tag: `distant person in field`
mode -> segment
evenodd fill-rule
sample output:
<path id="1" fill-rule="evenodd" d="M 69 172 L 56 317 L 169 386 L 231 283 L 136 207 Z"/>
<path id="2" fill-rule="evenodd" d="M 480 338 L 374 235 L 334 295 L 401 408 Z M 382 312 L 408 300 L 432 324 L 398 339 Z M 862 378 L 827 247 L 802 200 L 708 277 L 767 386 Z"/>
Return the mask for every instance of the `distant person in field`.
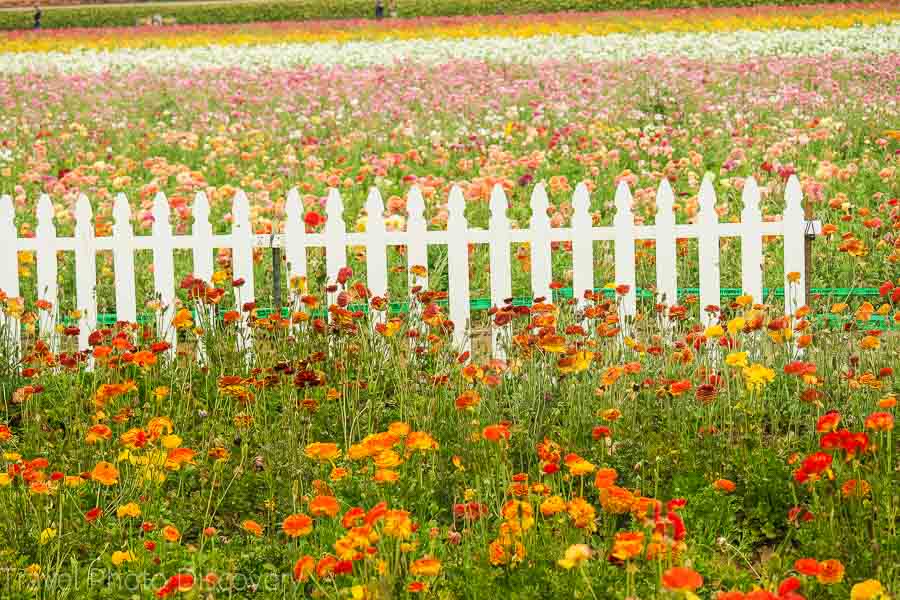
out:
<path id="1" fill-rule="evenodd" d="M 390 17 L 393 18 L 398 18 L 397 0 L 390 0 Z"/>
<path id="2" fill-rule="evenodd" d="M 376 0 L 375 7 L 375 18 L 379 20 L 384 17 L 384 5 L 383 0 Z"/>
<path id="3" fill-rule="evenodd" d="M 34 9 L 34 29 L 36 30 L 41 29 L 41 24 L 42 12 L 39 6 L 35 4 Z"/>

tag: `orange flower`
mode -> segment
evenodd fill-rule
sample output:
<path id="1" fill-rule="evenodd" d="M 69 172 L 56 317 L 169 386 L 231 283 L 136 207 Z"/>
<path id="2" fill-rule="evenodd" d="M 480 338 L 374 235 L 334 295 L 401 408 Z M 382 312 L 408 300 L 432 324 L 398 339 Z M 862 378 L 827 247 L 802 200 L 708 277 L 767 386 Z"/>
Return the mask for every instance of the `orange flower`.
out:
<path id="1" fill-rule="evenodd" d="M 436 576 L 440 574 L 441 570 L 441 562 L 436 559 L 428 557 L 416 560 L 409 567 L 410 574 L 415 577 L 426 576 Z"/>
<path id="2" fill-rule="evenodd" d="M 395 471 L 391 469 L 379 469 L 374 472 L 373 479 L 376 483 L 393 483 L 399 480 L 399 474 Z"/>
<path id="3" fill-rule="evenodd" d="M 871 492 L 871 487 L 868 481 L 851 479 L 844 483 L 841 488 L 842 494 L 845 498 L 854 497 L 861 498 L 866 496 Z"/>
<path id="4" fill-rule="evenodd" d="M 455 405 L 458 410 L 462 410 L 471 409 L 479 405 L 481 401 L 481 398 L 477 391 L 473 390 L 469 390 L 459 395 L 455 401 Z"/>
<path id="5" fill-rule="evenodd" d="M 817 576 L 820 570 L 820 563 L 815 559 L 807 558 L 795 560 L 794 570 L 803 575 L 810 576 Z"/>
<path id="6" fill-rule="evenodd" d="M 117 483 L 119 473 L 115 466 L 108 462 L 100 461 L 95 467 L 91 473 L 91 478 L 95 481 L 107 486 L 113 485 Z"/>
<path id="7" fill-rule="evenodd" d="M 596 512 L 593 506 L 581 497 L 575 497 L 567 504 L 567 511 L 575 527 L 592 531 L 595 529 L 595 521 Z"/>
<path id="8" fill-rule="evenodd" d="M 299 581 L 301 582 L 306 581 L 315 569 L 315 559 L 307 554 L 298 559 L 293 568 L 293 577 L 295 581 Z"/>
<path id="9" fill-rule="evenodd" d="M 890 413 L 884 412 L 876 412 L 871 414 L 866 418 L 865 423 L 866 428 L 877 431 L 891 431 L 894 427 L 894 418 Z"/>
<path id="10" fill-rule="evenodd" d="M 617 473 L 615 469 L 609 468 L 602 468 L 597 471 L 594 484 L 596 488 L 601 489 L 609 488 L 613 486 L 617 478 Z"/>
<path id="11" fill-rule="evenodd" d="M 554 495 L 544 500 L 540 506 L 540 511 L 543 516 L 547 517 L 563 512 L 566 508 L 566 503 L 562 497 Z"/>
<path id="12" fill-rule="evenodd" d="M 263 533 L 263 529 L 260 524 L 253 520 L 246 520 L 242 522 L 242 529 L 243 529 L 250 534 L 255 537 L 261 537 Z"/>
<path id="13" fill-rule="evenodd" d="M 507 425 L 500 423 L 502 424 L 492 425 L 485 427 L 482 433 L 484 439 L 494 442 L 500 442 L 500 440 L 510 440 L 511 433 Z"/>
<path id="14" fill-rule="evenodd" d="M 91 427 L 87 432 L 85 441 L 89 444 L 92 444 L 111 439 L 112 432 L 110 428 L 103 424 L 98 424 Z"/>
<path id="15" fill-rule="evenodd" d="M 692 592 L 703 585 L 703 580 L 702 576 L 692 569 L 685 567 L 674 567 L 667 570 L 662 576 L 662 583 L 665 588 L 676 591 L 687 591 Z"/>
<path id="16" fill-rule="evenodd" d="M 622 514 L 630 512 L 636 500 L 635 496 L 629 491 L 617 486 L 613 485 L 609 487 L 600 489 L 600 499 L 603 509 L 607 512 L 613 514 Z"/>
<path id="17" fill-rule="evenodd" d="M 167 525 L 162 529 L 162 533 L 164 540 L 171 542 L 176 542 L 180 539 L 181 535 L 178 529 L 171 525 Z"/>
<path id="18" fill-rule="evenodd" d="M 615 540 L 611 552 L 612 556 L 622 561 L 629 560 L 641 554 L 643 548 L 644 532 L 620 532 L 615 535 Z"/>
<path id="19" fill-rule="evenodd" d="M 306 446 L 304 453 L 307 457 L 324 462 L 333 460 L 341 456 L 341 451 L 335 443 L 325 442 L 315 442 Z"/>
<path id="20" fill-rule="evenodd" d="M 317 517 L 323 516 L 334 517 L 338 514 L 340 507 L 336 499 L 332 496 L 317 496 L 309 503 L 309 509 L 312 516 Z"/>
<path id="21" fill-rule="evenodd" d="M 408 450 L 415 450 L 420 451 L 435 450 L 439 447 L 436 441 L 428 433 L 420 431 L 416 431 L 408 434 L 405 446 Z"/>
<path id="22" fill-rule="evenodd" d="M 148 367 L 157 364 L 157 356 L 152 352 L 145 350 L 133 354 L 132 363 L 139 367 Z"/>
<path id="23" fill-rule="evenodd" d="M 312 532 L 313 522 L 311 518 L 304 514 L 294 514 L 285 518 L 282 524 L 282 528 L 286 535 L 293 538 L 305 536 Z"/>
<path id="24" fill-rule="evenodd" d="M 841 416 L 839 412 L 835 411 L 829 411 L 817 420 L 816 429 L 818 433 L 826 433 L 835 430 L 840 422 Z"/>
<path id="25" fill-rule="evenodd" d="M 731 493 L 735 491 L 736 487 L 735 483 L 727 479 L 717 479 L 713 484 L 714 489 L 721 491 L 725 493 Z"/>
<path id="26" fill-rule="evenodd" d="M 819 569 L 816 576 L 818 581 L 823 584 L 833 584 L 841 582 L 843 579 L 845 569 L 841 562 L 835 559 L 829 559 L 819 563 Z"/>

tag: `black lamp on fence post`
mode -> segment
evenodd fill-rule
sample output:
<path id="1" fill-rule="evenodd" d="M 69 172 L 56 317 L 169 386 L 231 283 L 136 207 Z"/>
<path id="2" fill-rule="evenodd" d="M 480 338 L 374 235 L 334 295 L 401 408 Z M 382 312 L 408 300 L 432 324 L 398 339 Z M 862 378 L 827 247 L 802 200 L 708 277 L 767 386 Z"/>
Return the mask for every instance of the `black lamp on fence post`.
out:
<path id="1" fill-rule="evenodd" d="M 273 307 L 279 319 L 281 318 L 282 306 L 282 301 L 281 262 L 281 248 L 275 244 L 275 236 L 273 232 L 270 237 L 270 243 L 272 260 L 273 286 Z"/>

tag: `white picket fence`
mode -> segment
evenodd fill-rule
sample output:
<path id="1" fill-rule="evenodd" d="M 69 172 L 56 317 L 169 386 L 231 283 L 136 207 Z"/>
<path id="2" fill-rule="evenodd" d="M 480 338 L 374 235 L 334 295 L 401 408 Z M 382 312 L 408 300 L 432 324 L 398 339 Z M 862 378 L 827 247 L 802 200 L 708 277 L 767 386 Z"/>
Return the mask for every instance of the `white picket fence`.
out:
<path id="1" fill-rule="evenodd" d="M 589 189 L 582 183 L 574 190 L 572 227 L 552 228 L 547 213 L 549 202 L 543 183 L 536 186 L 531 197 L 532 216 L 529 229 L 511 229 L 507 215 L 508 201 L 501 185 L 494 186 L 490 200 L 489 229 L 470 228 L 464 215 L 465 201 L 460 187 L 451 188 L 447 230 L 428 231 L 423 197 L 416 187 L 409 192 L 406 232 L 386 231 L 383 202 L 379 190 L 372 188 L 365 205 L 368 217 L 365 233 L 347 233 L 343 218 L 343 203 L 338 190 L 331 189 L 326 206 L 327 220 L 323 233 L 306 233 L 300 196 L 294 188 L 287 196 L 285 230 L 278 236 L 252 234 L 247 196 L 240 190 L 234 197 L 232 233 L 214 236 L 209 219 L 209 203 L 204 193 L 197 193 L 193 207 L 194 226 L 191 235 L 173 235 L 170 223 L 170 205 L 162 192 L 154 198 L 152 235 L 134 236 L 128 200 L 121 194 L 115 197 L 113 234 L 107 237 L 95 237 L 90 202 L 83 194 L 77 199 L 75 236 L 58 238 L 53 220 L 53 206 L 46 194 L 38 200 L 35 237 L 18 238 L 11 197 L 0 197 L 0 289 L 12 298 L 20 295 L 17 251 L 36 251 L 38 297 L 57 306 L 57 251 L 74 251 L 76 274 L 76 305 L 81 310 L 79 348 L 87 349 L 89 332 L 96 327 L 96 252 L 111 249 L 114 261 L 116 318 L 120 321 L 136 320 L 135 250 L 153 250 L 155 292 L 163 307 L 162 322 L 167 340 L 175 350 L 176 332 L 170 324 L 175 312 L 175 279 L 173 249 L 189 249 L 193 252 L 194 276 L 208 282 L 213 275 L 213 249 L 231 247 L 233 276 L 246 280 L 241 292 L 241 302 L 254 301 L 253 247 L 282 246 L 286 253 L 289 277 L 307 275 L 307 248 L 325 247 L 327 279 L 332 283 L 346 262 L 346 247 L 365 246 L 367 284 L 373 296 L 387 295 L 387 247 L 406 245 L 409 266 L 427 265 L 427 245 L 445 245 L 448 249 L 449 317 L 456 326 L 453 336 L 459 348 L 469 348 L 470 297 L 468 244 L 489 245 L 491 302 L 495 307 L 511 296 L 511 243 L 530 243 L 532 295 L 551 298 L 551 241 L 572 241 L 573 291 L 581 303 L 585 291 L 596 287 L 592 242 L 602 240 L 614 242 L 616 283 L 630 286 L 619 307 L 625 317 L 636 314 L 635 240 L 655 239 L 657 300 L 670 306 L 677 301 L 676 239 L 699 239 L 700 306 L 720 304 L 720 237 L 741 238 L 742 289 L 757 302 L 762 302 L 762 236 L 784 236 L 784 274 L 799 273 L 799 282 L 785 282 L 785 311 L 789 315 L 805 303 L 805 221 L 800 183 L 794 175 L 788 181 L 785 193 L 786 206 L 781 221 L 763 221 L 759 205 L 761 192 L 753 177 L 746 179 L 742 192 L 743 209 L 740 223 L 719 223 L 711 175 L 706 175 L 699 192 L 699 211 L 696 223 L 677 225 L 673 211 L 674 195 L 667 180 L 662 180 L 657 192 L 655 225 L 635 225 L 630 188 L 622 181 L 615 191 L 616 212 L 612 226 L 597 227 L 591 222 Z M 502 355 L 498 328 L 493 329 L 494 354 Z M 711 316 L 701 310 L 702 317 L 707 323 Z"/>

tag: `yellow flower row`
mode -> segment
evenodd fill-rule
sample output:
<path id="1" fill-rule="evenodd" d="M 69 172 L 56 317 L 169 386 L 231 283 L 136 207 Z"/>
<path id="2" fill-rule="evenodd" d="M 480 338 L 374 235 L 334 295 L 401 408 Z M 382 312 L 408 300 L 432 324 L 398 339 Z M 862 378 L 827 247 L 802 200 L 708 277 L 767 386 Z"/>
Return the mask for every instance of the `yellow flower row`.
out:
<path id="1" fill-rule="evenodd" d="M 88 31 L 8 35 L 3 44 L 4 52 L 31 52 L 70 51 L 84 49 L 105 50 L 155 48 L 182 48 L 204 46 L 242 46 L 284 43 L 300 43 L 498 37 L 526 38 L 536 36 L 557 35 L 564 36 L 591 35 L 600 36 L 613 34 L 725 32 L 748 30 L 845 28 L 888 24 L 900 20 L 900 8 L 882 7 L 874 9 L 860 9 L 827 13 L 798 12 L 794 13 L 733 14 L 706 18 L 688 18 L 667 13 L 656 16 L 631 16 L 579 15 L 572 17 L 539 17 L 535 19 L 462 19 L 451 21 L 420 20 L 397 26 L 354 22 L 352 27 L 344 28 L 333 23 L 299 24 L 278 24 L 270 27 L 250 26 L 227 26 L 181 27 L 158 30 L 137 29 L 127 33 L 117 30 L 100 29 Z"/>

